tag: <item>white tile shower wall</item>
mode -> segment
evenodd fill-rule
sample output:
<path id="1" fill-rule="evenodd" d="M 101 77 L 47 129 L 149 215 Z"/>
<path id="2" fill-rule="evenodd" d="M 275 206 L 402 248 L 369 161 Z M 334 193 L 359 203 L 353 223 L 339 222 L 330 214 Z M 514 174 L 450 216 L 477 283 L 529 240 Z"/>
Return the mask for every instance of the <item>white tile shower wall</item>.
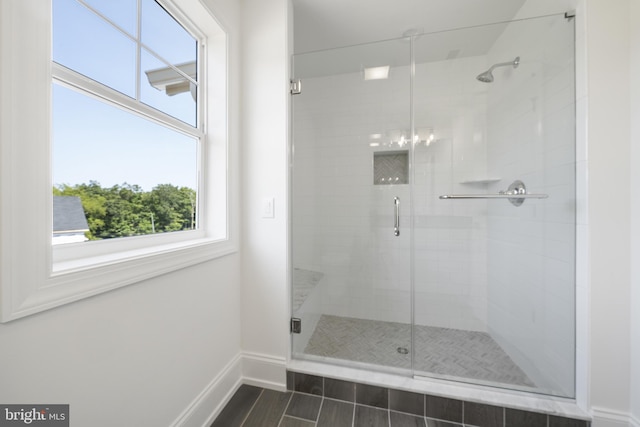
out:
<path id="1" fill-rule="evenodd" d="M 408 67 L 393 68 L 390 80 L 363 82 L 359 73 L 304 79 L 304 94 L 294 97 L 294 140 L 295 160 L 293 186 L 294 266 L 323 272 L 322 289 L 322 312 L 329 314 L 388 321 L 410 323 L 410 218 L 409 187 L 405 185 L 373 186 L 372 158 L 375 151 L 402 149 L 397 145 L 383 146 L 392 138 L 409 129 L 409 80 Z M 484 100 L 476 92 L 481 88 L 468 78 L 468 69 L 481 69 L 486 61 L 482 56 L 417 66 L 422 78 L 416 79 L 415 91 L 421 98 L 416 107 L 416 127 L 423 137 L 433 131 L 435 140 L 428 145 L 422 141 L 416 149 L 414 207 L 415 213 L 416 323 L 463 329 L 486 330 L 486 224 L 483 219 L 487 204 L 470 205 L 443 203 L 436 198 L 440 194 L 463 190 L 458 182 L 486 176 L 485 148 L 483 143 L 485 120 Z M 399 238 L 393 235 L 393 197 L 401 199 L 401 232 Z M 459 107 L 452 111 L 441 107 L 455 102 Z"/>
<path id="2" fill-rule="evenodd" d="M 391 186 L 374 186 L 372 174 L 373 149 L 369 135 L 386 132 L 391 129 L 409 129 L 408 70 L 398 80 L 376 81 L 363 83 L 359 74 L 349 74 L 304 80 L 304 93 L 295 99 L 294 136 L 295 149 L 294 206 L 308 218 L 295 220 L 306 222 L 306 234 L 294 235 L 294 265 L 312 266 L 325 274 L 321 287 L 324 313 L 344 316 L 402 322 L 410 322 L 408 251 L 409 234 L 405 232 L 398 237 L 393 236 L 393 197 L 400 197 L 403 211 L 402 224 L 408 225 L 408 199 L 407 185 Z M 300 182 L 295 179 L 299 174 L 314 175 Z M 401 90 L 406 96 L 398 95 Z M 298 250 L 310 246 L 314 248 Z"/>
<path id="3" fill-rule="evenodd" d="M 488 64 L 507 61 L 516 56 L 522 57 L 519 69 L 503 68 L 494 71 L 495 81 L 488 88 L 487 136 L 488 168 L 503 179 L 490 187 L 493 192 L 503 189 L 516 179 L 523 180 L 529 192 L 550 194 L 546 200 L 526 200 L 522 206 L 515 207 L 505 201 L 496 201 L 488 207 L 488 319 L 490 333 L 539 387 L 570 395 L 574 393 L 575 245 L 575 97 L 573 49 L 573 27 L 567 20 L 546 18 L 539 20 L 517 22 L 508 26 L 487 55 Z"/>
<path id="4" fill-rule="evenodd" d="M 469 57 L 452 60 L 416 64 L 415 77 L 415 120 L 417 129 L 426 128 L 433 132 L 434 139 L 416 143 L 414 171 L 415 255 L 415 319 L 418 324 L 469 330 L 486 331 L 486 201 L 451 201 L 438 199 L 441 194 L 483 192 L 487 178 L 485 141 L 486 125 L 486 91 L 468 71 L 484 68 L 485 57 Z M 432 41 L 427 38 L 418 42 L 428 44 Z"/>

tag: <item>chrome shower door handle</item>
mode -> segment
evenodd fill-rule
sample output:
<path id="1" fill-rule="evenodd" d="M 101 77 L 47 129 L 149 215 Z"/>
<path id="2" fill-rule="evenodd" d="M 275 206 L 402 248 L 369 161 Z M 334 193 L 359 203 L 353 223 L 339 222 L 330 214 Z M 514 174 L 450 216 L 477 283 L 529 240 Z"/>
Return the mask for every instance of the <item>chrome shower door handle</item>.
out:
<path id="1" fill-rule="evenodd" d="M 394 197 L 395 216 L 394 229 L 394 235 L 399 237 L 400 233 L 400 211 L 399 213 L 400 205 L 400 201 L 399 197 Z"/>

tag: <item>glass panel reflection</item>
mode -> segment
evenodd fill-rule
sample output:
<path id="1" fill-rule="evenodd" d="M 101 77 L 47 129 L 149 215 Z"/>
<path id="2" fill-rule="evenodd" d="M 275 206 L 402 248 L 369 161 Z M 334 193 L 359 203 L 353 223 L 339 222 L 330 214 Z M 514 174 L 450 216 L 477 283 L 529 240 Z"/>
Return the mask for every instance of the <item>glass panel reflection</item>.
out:
<path id="1" fill-rule="evenodd" d="M 53 4 L 53 60 L 58 63 L 131 97 L 135 97 L 136 77 L 136 43 L 128 38 L 115 28 L 89 10 L 73 0 L 55 0 Z"/>
<path id="2" fill-rule="evenodd" d="M 101 0 L 83 0 L 89 5 L 134 37 L 136 37 L 137 31 L 137 0 L 111 0 L 107 1 Z"/>
<path id="3" fill-rule="evenodd" d="M 152 56 L 147 50 L 143 48 L 141 58 L 141 89 L 140 100 L 146 104 L 166 113 L 193 126 L 196 126 L 196 100 L 197 86 L 185 76 L 195 78 L 196 70 L 196 61 L 178 65 L 174 68 Z M 181 71 L 179 73 L 175 68 Z"/>
<path id="4" fill-rule="evenodd" d="M 141 40 L 144 45 L 173 65 L 196 62 L 197 46 L 196 40 L 169 14 L 157 3 L 153 0 L 143 0 L 142 5 Z"/>

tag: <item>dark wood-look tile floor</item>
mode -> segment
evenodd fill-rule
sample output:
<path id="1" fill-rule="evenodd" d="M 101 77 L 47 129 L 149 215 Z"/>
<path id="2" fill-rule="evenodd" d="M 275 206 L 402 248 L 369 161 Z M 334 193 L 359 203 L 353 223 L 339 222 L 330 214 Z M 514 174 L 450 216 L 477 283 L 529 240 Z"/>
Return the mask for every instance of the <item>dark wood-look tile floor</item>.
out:
<path id="1" fill-rule="evenodd" d="M 463 424 L 434 419 L 403 412 L 380 408 L 376 401 L 371 401 L 369 405 L 299 392 L 280 392 L 247 385 L 242 385 L 210 427 L 476 427 L 469 424 Z"/>

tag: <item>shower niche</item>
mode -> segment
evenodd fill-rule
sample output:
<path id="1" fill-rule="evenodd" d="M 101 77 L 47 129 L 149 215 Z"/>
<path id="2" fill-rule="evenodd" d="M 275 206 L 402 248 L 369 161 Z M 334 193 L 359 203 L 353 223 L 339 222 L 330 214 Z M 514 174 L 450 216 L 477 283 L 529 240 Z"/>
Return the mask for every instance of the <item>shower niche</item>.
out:
<path id="1" fill-rule="evenodd" d="M 292 98 L 291 240 L 293 277 L 313 283 L 303 305 L 292 296 L 292 306 L 302 322 L 302 334 L 293 334 L 293 357 L 420 378 L 428 377 L 565 397 L 575 396 L 575 140 L 574 21 L 558 15 L 436 33 L 293 56 L 292 77 L 303 82 L 304 91 Z M 385 79 L 367 80 L 365 69 L 389 65 L 391 71 Z M 392 138 L 390 129 L 414 129 L 415 138 Z M 509 183 L 526 181 L 526 193 L 510 194 Z M 508 202 L 527 195 L 525 204 Z"/>
<path id="2" fill-rule="evenodd" d="M 408 184 L 409 180 L 409 152 L 407 150 L 403 151 L 373 152 L 373 185 L 389 185 Z"/>

